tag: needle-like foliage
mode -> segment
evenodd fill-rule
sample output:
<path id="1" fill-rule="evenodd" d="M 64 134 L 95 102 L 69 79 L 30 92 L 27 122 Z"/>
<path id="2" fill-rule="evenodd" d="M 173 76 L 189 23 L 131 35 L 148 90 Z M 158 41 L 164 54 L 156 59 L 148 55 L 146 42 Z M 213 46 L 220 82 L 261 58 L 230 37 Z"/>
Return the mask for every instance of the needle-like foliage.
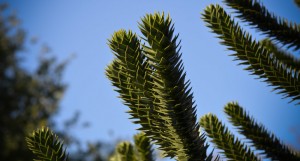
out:
<path id="1" fill-rule="evenodd" d="M 203 14 L 203 18 L 207 25 L 221 40 L 221 44 L 226 45 L 228 49 L 236 52 L 232 55 L 237 60 L 241 61 L 240 65 L 246 65 L 245 70 L 250 71 L 253 75 L 257 75 L 272 86 L 281 93 L 295 101 L 299 104 L 300 96 L 300 61 L 290 53 L 276 46 L 273 42 L 278 42 L 289 47 L 294 47 L 296 50 L 300 48 L 300 26 L 294 23 L 288 23 L 287 21 L 272 14 L 261 4 L 255 0 L 224 0 L 225 4 L 234 9 L 238 15 L 237 17 L 260 30 L 269 37 L 259 42 L 255 41 L 248 33 L 242 30 L 238 23 L 235 23 L 220 5 L 211 5 L 206 8 Z M 238 130 L 238 132 L 245 136 L 251 146 L 251 150 L 245 146 L 239 141 L 235 139 L 233 135 L 229 133 L 228 129 L 218 121 L 217 117 L 213 115 L 206 115 L 201 118 L 201 124 L 212 141 L 218 148 L 223 150 L 228 159 L 239 160 L 246 160 L 245 156 L 251 160 L 261 159 L 254 157 L 252 150 L 260 150 L 262 158 L 265 157 L 274 160 L 292 160 L 300 160 L 299 153 L 292 150 L 281 142 L 275 135 L 267 131 L 263 125 L 257 123 L 236 103 L 230 103 L 225 107 L 225 111 L 228 116 L 230 121 Z"/>
<path id="2" fill-rule="evenodd" d="M 239 140 L 232 134 L 229 131 L 227 127 L 221 123 L 215 115 L 211 114 L 207 114 L 202 117 L 200 121 L 201 126 L 203 127 L 207 135 L 213 140 L 210 141 L 215 144 L 218 149 L 222 150 L 222 152 L 226 157 L 228 160 L 233 161 L 255 161 L 259 160 L 250 149 Z"/>
<path id="3" fill-rule="evenodd" d="M 274 14 L 270 13 L 264 5 L 260 3 L 256 0 L 224 0 L 225 5 L 226 4 L 236 11 L 240 19 L 259 29 L 264 33 L 268 35 L 268 37 L 275 39 L 279 41 L 283 44 L 289 47 L 293 47 L 297 50 L 300 49 L 300 26 L 295 23 L 289 22 L 285 19 L 279 17 Z"/>
<path id="4" fill-rule="evenodd" d="M 262 124 L 258 124 L 255 120 L 248 115 L 238 103 L 229 103 L 225 106 L 224 110 L 225 112 L 229 117 L 229 121 L 238 129 L 239 133 L 243 134 L 246 138 L 250 140 L 250 141 L 257 150 L 264 150 L 261 154 L 265 154 L 267 158 L 269 158 L 273 160 L 278 160 L 299 161 L 300 159 L 299 155 L 298 153 L 298 157 L 296 153 L 290 149 L 285 145 L 283 145 L 281 141 L 273 134 L 267 131 L 267 130 Z"/>
<path id="5" fill-rule="evenodd" d="M 59 141 L 58 137 L 50 130 L 47 128 L 42 128 L 35 131 L 34 131 L 32 135 L 26 138 L 27 143 L 30 150 L 36 155 L 37 159 L 34 160 L 36 161 L 66 161 L 68 160 L 68 156 L 65 151 L 63 147 L 63 143 Z"/>
<path id="6" fill-rule="evenodd" d="M 283 65 L 292 69 L 300 71 L 300 59 L 296 58 L 295 56 L 288 52 L 279 48 L 269 39 L 262 39 L 264 40 L 260 41 L 261 45 L 263 46 L 271 52 L 271 54 L 279 60 L 281 61 L 282 65 Z"/>
<path id="7" fill-rule="evenodd" d="M 121 142 L 116 146 L 115 153 L 110 159 L 110 161 L 138 161 L 134 153 L 133 145 L 129 142 L 124 142 L 126 141 L 122 142 Z"/>
<path id="8" fill-rule="evenodd" d="M 134 136 L 134 145 L 133 145 L 129 142 L 120 142 L 116 147 L 115 151 L 113 155 L 110 159 L 110 161 L 154 161 L 153 154 L 152 145 L 149 138 L 146 137 L 144 133 L 139 133 Z"/>
<path id="9" fill-rule="evenodd" d="M 109 160 L 112 161 L 138 161 L 134 154 L 134 151 L 133 146 L 130 142 L 126 141 L 122 142 L 120 142 L 116 147 L 116 154 Z"/>
<path id="10" fill-rule="evenodd" d="M 139 124 L 141 133 L 134 136 L 134 144 L 127 142 L 122 142 L 117 145 L 115 152 L 109 161 L 153 161 L 152 143 L 157 144 L 165 156 L 173 158 L 179 161 L 208 161 L 213 160 L 212 152 L 207 155 L 208 146 L 205 142 L 205 134 L 200 135 L 200 125 L 201 125 L 214 144 L 219 148 L 228 160 L 236 161 L 257 161 L 264 157 L 276 160 L 299 160 L 299 154 L 287 147 L 274 135 L 269 133 L 263 125 L 258 124 L 236 103 L 228 103 L 224 110 L 229 116 L 230 122 L 237 127 L 238 131 L 251 142 L 246 145 L 233 135 L 225 125 L 221 123 L 215 115 L 210 114 L 203 116 L 200 120 L 200 124 L 196 122 L 196 107 L 194 103 L 189 81 L 185 80 L 185 74 L 180 51 L 180 42 L 178 42 L 178 35 L 174 35 L 174 26 L 170 17 L 159 13 L 145 15 L 139 24 L 139 28 L 143 36 L 139 37 L 131 31 L 119 30 L 113 34 L 108 43 L 115 57 L 106 69 L 106 74 L 119 94 L 125 105 L 129 107 L 129 113 L 134 123 Z M 222 43 L 235 52 L 233 56 L 238 60 L 243 61 L 239 64 L 247 65 L 246 69 L 263 79 L 277 90 L 293 100 L 300 100 L 300 73 L 299 60 L 276 46 L 268 39 L 258 42 L 252 39 L 250 35 L 242 30 L 219 5 L 211 5 L 204 10 L 203 19 L 214 32 L 222 39 Z M 237 1 L 227 0 L 228 5 L 238 10 L 239 17 L 253 25 L 255 25 L 272 38 L 299 49 L 299 27 L 288 24 L 270 13 L 256 1 L 246 0 Z M 57 138 L 50 130 L 44 129 L 38 130 L 31 136 L 27 138 L 29 148 L 42 160 L 67 160 L 66 154 Z M 262 157 L 254 153 L 255 148 L 262 151 Z M 268 22 L 276 27 L 267 29 L 269 24 L 264 24 L 263 19 Z M 284 36 L 279 35 L 279 31 L 289 33 Z M 291 32 L 296 37 L 290 37 Z M 214 159 L 219 161 L 219 155 Z"/>
<path id="11" fill-rule="evenodd" d="M 196 120 L 196 107 L 195 107 L 189 81 L 185 81 L 185 75 L 180 53 L 180 49 L 178 41 L 178 35 L 174 35 L 174 27 L 169 16 L 162 14 L 157 13 L 146 15 L 138 25 L 143 35 L 143 40 L 146 40 L 146 45 L 141 45 L 140 41 L 135 34 L 130 31 L 121 30 L 116 32 L 109 41 L 109 45 L 116 57 L 111 64 L 107 67 L 106 74 L 119 93 L 125 104 L 131 108 L 129 112 L 136 123 L 141 124 L 141 130 L 157 144 L 166 156 L 182 161 L 193 160 L 210 160 L 211 156 L 206 154 L 207 147 L 204 136 L 199 134 L 199 126 Z"/>
<path id="12" fill-rule="evenodd" d="M 240 26 L 231 19 L 229 15 L 225 12 L 223 8 L 218 5 L 209 5 L 205 10 L 203 14 L 203 18 L 209 28 L 211 28 L 214 33 L 218 34 L 220 39 L 222 40 L 221 43 L 227 46 L 229 50 L 233 50 L 234 52 L 235 59 L 242 61 L 240 64 L 249 66 L 244 70 L 249 70 L 253 74 L 257 75 L 270 85 L 275 86 L 274 90 L 278 90 L 278 93 L 283 93 L 287 97 L 292 98 L 292 101 L 300 99 L 300 71 L 289 66 L 284 65 L 284 63 L 273 55 L 270 50 L 268 50 L 252 39 L 250 35 L 242 30 Z"/>
<path id="13" fill-rule="evenodd" d="M 109 45 L 113 52 L 115 53 L 116 57 L 110 65 L 106 68 L 106 74 L 111 81 L 114 86 L 118 87 L 117 91 L 120 95 L 124 102 L 130 109 L 129 113 L 131 114 L 133 119 L 136 119 L 135 122 L 141 124 L 141 130 L 143 130 L 150 135 L 155 135 L 153 130 L 150 130 L 153 128 L 152 119 L 150 115 L 149 116 L 150 111 L 153 107 L 153 99 L 151 95 L 150 89 L 152 86 L 151 79 L 152 79 L 147 71 L 149 67 L 142 52 L 141 46 L 136 34 L 134 34 L 130 31 L 121 30 L 116 32 L 109 41 Z"/>
<path id="14" fill-rule="evenodd" d="M 153 154 L 152 146 L 149 138 L 146 137 L 144 133 L 138 133 L 140 134 L 136 134 L 134 137 L 135 148 L 136 148 L 139 160 L 140 161 L 154 161 Z"/>
<path id="15" fill-rule="evenodd" d="M 255 119 L 248 115 L 238 103 L 228 103 L 224 109 L 225 113 L 229 116 L 229 120 L 234 126 L 238 131 L 241 134 L 245 136 L 247 140 L 247 144 L 251 146 L 251 148 L 247 146 L 236 138 L 229 131 L 218 119 L 215 115 L 209 114 L 206 115 L 201 118 L 200 123 L 209 137 L 213 140 L 210 141 L 215 144 L 218 149 L 220 149 L 227 159 L 232 160 L 260 160 L 261 158 L 265 158 L 273 160 L 284 161 L 300 161 L 300 153 L 293 150 L 287 146 L 282 143 L 275 135 L 271 133 L 261 124 L 256 123 Z M 260 153 L 256 155 L 254 154 L 254 150 L 260 150 Z"/>

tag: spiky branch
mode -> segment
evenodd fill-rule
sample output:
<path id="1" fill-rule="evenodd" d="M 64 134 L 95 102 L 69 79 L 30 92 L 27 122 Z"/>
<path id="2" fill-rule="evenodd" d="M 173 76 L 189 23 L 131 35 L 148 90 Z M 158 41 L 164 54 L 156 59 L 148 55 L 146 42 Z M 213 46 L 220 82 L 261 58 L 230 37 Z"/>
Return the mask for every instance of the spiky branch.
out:
<path id="1" fill-rule="evenodd" d="M 268 49 L 273 56 L 277 58 L 276 59 L 280 60 L 281 62 L 285 67 L 300 71 L 300 59 L 296 58 L 295 56 L 288 52 L 279 48 L 269 39 L 263 39 L 263 40 L 259 42 L 267 49 Z"/>
<path id="2" fill-rule="evenodd" d="M 259 29 L 269 36 L 269 37 L 279 41 L 283 44 L 288 46 L 289 47 L 295 47 L 295 51 L 296 50 L 300 49 L 300 25 L 295 24 L 297 23 L 288 22 L 288 20 L 276 16 L 268 11 L 263 4 L 259 3 L 259 1 L 255 0 L 224 0 L 225 3 L 229 6 L 234 9 L 238 15 L 237 17 L 241 18 L 244 22 L 248 23 L 253 26 Z"/>
<path id="3" fill-rule="evenodd" d="M 157 116 L 161 118 L 166 126 L 165 132 L 162 132 L 161 135 L 171 142 L 171 146 L 175 146 L 176 150 L 175 152 L 179 160 L 199 160 L 202 158 L 203 161 L 206 156 L 206 148 L 204 145 L 204 139 L 199 136 L 199 126 L 196 122 L 196 116 L 195 114 L 196 110 L 191 92 L 191 88 L 189 86 L 189 81 L 185 82 L 185 75 L 181 57 L 179 43 L 177 43 L 178 35 L 174 35 L 174 27 L 169 16 L 165 18 L 164 15 L 155 14 L 153 15 L 146 15 L 142 20 L 139 27 L 142 33 L 150 46 L 144 46 L 145 54 L 153 68 L 155 69 L 151 76 L 152 76 L 154 85 L 152 91 L 154 98 L 154 104 L 159 112 Z"/>
<path id="4" fill-rule="evenodd" d="M 35 131 L 34 131 L 32 135 L 26 138 L 27 143 L 30 150 L 35 154 L 38 159 L 34 159 L 37 161 L 66 161 L 68 160 L 68 156 L 65 151 L 63 147 L 63 143 L 59 141 L 58 137 L 50 130 L 47 128 L 42 128 Z"/>
<path id="5" fill-rule="evenodd" d="M 137 150 L 139 161 L 154 161 L 153 156 L 153 152 L 151 143 L 149 138 L 146 137 L 144 133 L 139 133 L 134 136 L 134 141 L 136 150 Z"/>
<path id="6" fill-rule="evenodd" d="M 199 134 L 199 126 L 196 122 L 196 111 L 189 85 L 189 81 L 185 82 L 185 75 L 180 52 L 179 44 L 177 41 L 179 35 L 174 35 L 174 27 L 169 16 L 157 13 L 152 15 L 146 15 L 142 20 L 139 27 L 148 45 L 141 45 L 136 35 L 122 30 L 115 33 L 109 41 L 109 44 L 116 57 L 108 67 L 106 71 L 107 76 L 118 89 L 117 90 L 124 101 L 130 108 L 129 112 L 136 123 L 141 124 L 141 130 L 157 144 L 164 151 L 166 156 L 173 157 L 180 161 L 191 160 L 205 160 L 211 158 L 211 156 L 206 156 L 207 145 L 205 145 L 205 138 Z"/>
<path id="7" fill-rule="evenodd" d="M 153 154 L 152 145 L 149 138 L 146 137 L 144 133 L 139 133 L 135 135 L 134 136 L 134 145 L 133 145 L 129 142 L 124 141 L 119 143 L 116 147 L 114 154 L 111 156 L 110 161 L 154 161 Z"/>
<path id="8" fill-rule="evenodd" d="M 234 51 L 235 60 L 243 61 L 240 64 L 249 66 L 244 70 L 248 70 L 254 74 L 259 76 L 259 78 L 263 78 L 266 82 L 273 86 L 275 86 L 274 90 L 278 90 L 278 93 L 283 93 L 287 97 L 291 97 L 292 101 L 300 99 L 300 71 L 296 69 L 292 69 L 288 66 L 283 65 L 282 61 L 273 56 L 269 50 L 267 50 L 257 42 L 253 40 L 250 35 L 242 30 L 230 17 L 224 10 L 223 8 L 218 5 L 209 5 L 205 10 L 203 17 L 204 21 L 207 22 L 207 26 L 212 29 L 214 33 L 218 34 L 222 44 L 228 46 L 228 49 Z"/>
<path id="9" fill-rule="evenodd" d="M 252 142 L 254 147 L 255 146 L 257 150 L 264 150 L 261 154 L 265 154 L 267 157 L 272 159 L 273 160 L 283 160 L 296 161 L 300 160 L 300 157 L 296 155 L 296 153 L 291 150 L 286 146 L 282 144 L 280 140 L 273 134 L 270 134 L 262 124 L 258 124 L 255 120 L 248 115 L 239 104 L 235 103 L 229 103 L 225 106 L 224 110 L 225 112 L 229 117 L 229 121 L 238 129 L 239 133 L 243 134 L 246 138 L 250 140 L 251 144 Z"/>
<path id="10" fill-rule="evenodd" d="M 226 157 L 228 159 L 231 161 L 255 161 L 259 160 L 250 149 L 236 138 L 235 139 L 234 135 L 229 132 L 228 128 L 223 125 L 222 124 L 215 115 L 209 114 L 207 114 L 202 117 L 200 121 L 201 126 L 203 127 L 207 135 L 213 140 L 210 141 L 215 144 L 218 149 L 222 150 L 222 152 Z"/>
<path id="11" fill-rule="evenodd" d="M 138 161 L 134 153 L 133 145 L 129 142 L 127 142 L 123 141 L 125 142 L 120 142 L 116 147 L 114 157 L 113 155 L 110 159 L 110 161 Z"/>

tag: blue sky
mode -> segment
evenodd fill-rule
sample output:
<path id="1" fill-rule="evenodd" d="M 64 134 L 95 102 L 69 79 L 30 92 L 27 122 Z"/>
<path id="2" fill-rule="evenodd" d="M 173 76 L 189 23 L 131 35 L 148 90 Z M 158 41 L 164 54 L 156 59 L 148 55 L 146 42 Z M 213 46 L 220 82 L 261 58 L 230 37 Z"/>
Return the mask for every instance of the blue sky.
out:
<path id="1" fill-rule="evenodd" d="M 296 106 L 292 103 L 288 103 L 291 99 L 284 99 L 275 92 L 271 92 L 272 88 L 265 83 L 243 70 L 243 66 L 237 66 L 237 62 L 232 61 L 233 57 L 228 56 L 231 52 L 219 44 L 215 34 L 211 33 L 200 18 L 200 14 L 206 6 L 212 3 L 222 3 L 218 0 L 204 1 L 181 1 L 177 0 L 171 1 L 143 1 L 133 0 L 129 1 L 103 0 L 92 0 L 83 2 L 79 0 L 63 0 L 41 1 L 28 0 L 24 1 L 11 0 L 7 1 L 16 12 L 22 21 L 22 26 L 27 32 L 28 38 L 37 36 L 40 42 L 36 45 L 28 44 L 27 52 L 29 68 L 34 66 L 39 46 L 45 44 L 50 46 L 53 54 L 63 61 L 75 52 L 76 56 L 68 66 L 65 72 L 64 80 L 69 86 L 62 101 L 60 110 L 56 119 L 58 124 L 71 117 L 78 109 L 81 113 L 81 122 L 87 121 L 91 123 L 91 127 L 87 128 L 76 127 L 70 131 L 84 141 L 103 140 L 109 142 L 118 139 L 130 139 L 138 127 L 130 122 L 129 115 L 124 112 L 129 109 L 123 105 L 104 73 L 106 66 L 114 58 L 106 42 L 115 31 L 122 29 L 130 29 L 140 34 L 136 23 L 147 13 L 162 12 L 169 13 L 175 24 L 175 32 L 180 34 L 182 50 L 182 57 L 187 75 L 191 82 L 197 107 L 198 118 L 209 112 L 216 114 L 224 122 L 228 122 L 223 112 L 224 105 L 230 101 L 236 101 L 254 116 L 258 122 L 262 123 L 285 142 L 300 149 L 299 142 L 292 131 L 300 128 L 300 106 Z M 269 10 L 292 21 L 300 23 L 299 14 L 300 10 L 293 4 L 293 0 L 283 1 L 264 0 L 263 2 Z M 249 30 L 260 38 L 259 34 L 254 30 Z M 300 136 L 300 129 L 297 134 Z"/>

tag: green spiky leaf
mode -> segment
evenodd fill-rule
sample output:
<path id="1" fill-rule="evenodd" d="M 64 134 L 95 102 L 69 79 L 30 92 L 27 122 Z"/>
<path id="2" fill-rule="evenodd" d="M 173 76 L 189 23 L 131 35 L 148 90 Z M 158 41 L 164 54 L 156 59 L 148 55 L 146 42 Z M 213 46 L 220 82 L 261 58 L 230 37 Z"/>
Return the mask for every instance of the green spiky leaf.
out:
<path id="1" fill-rule="evenodd" d="M 286 67 L 296 70 L 300 71 L 300 59 L 297 58 L 292 54 L 286 51 L 279 48 L 269 39 L 264 39 L 259 43 L 262 45 L 268 50 L 269 50 L 272 55 L 282 62 L 280 63 L 282 64 Z"/>
<path id="2" fill-rule="evenodd" d="M 130 109 L 130 113 L 134 122 L 141 125 L 141 130 L 158 145 L 165 155 L 182 161 L 189 160 L 204 160 L 209 158 L 206 154 L 207 147 L 204 136 L 199 134 L 199 126 L 196 121 L 196 109 L 189 85 L 189 81 L 185 81 L 185 75 L 181 57 L 179 44 L 177 41 L 179 35 L 174 35 L 174 27 L 169 16 L 162 14 L 157 13 L 147 15 L 143 17 L 139 27 L 143 35 L 147 45 L 141 45 L 140 41 L 135 34 L 130 31 L 121 30 L 115 33 L 109 41 L 109 45 L 116 57 L 106 70 L 106 74 L 119 93 L 124 102 Z"/>
<path id="3" fill-rule="evenodd" d="M 207 135 L 212 139 L 211 142 L 213 142 L 218 149 L 222 150 L 222 152 L 226 157 L 228 160 L 233 161 L 255 161 L 259 160 L 250 149 L 236 138 L 235 139 L 234 135 L 229 132 L 228 128 L 223 125 L 222 124 L 215 115 L 209 114 L 202 116 L 200 122 L 201 125 L 204 129 Z"/>
<path id="4" fill-rule="evenodd" d="M 270 85 L 274 86 L 274 90 L 276 90 L 281 93 L 288 97 L 292 98 L 292 101 L 300 100 L 300 71 L 296 69 L 293 69 L 288 66 L 286 66 L 269 51 L 262 46 L 257 42 L 252 39 L 250 35 L 242 30 L 230 17 L 224 10 L 223 8 L 218 5 L 209 5 L 205 10 L 203 17 L 204 21 L 206 21 L 209 28 L 211 28 L 214 33 L 218 34 L 222 44 L 228 46 L 228 49 L 235 51 L 234 55 L 236 60 L 243 61 L 239 64 L 247 65 L 247 68 L 244 69 L 253 73 L 251 74 L 257 75 Z"/>
<path id="5" fill-rule="evenodd" d="M 116 147 L 115 153 L 110 159 L 110 161 L 138 161 L 134 153 L 133 145 L 129 142 L 120 142 Z"/>
<path id="6" fill-rule="evenodd" d="M 32 135 L 26 138 L 27 144 L 30 150 L 36 155 L 37 159 L 34 160 L 38 161 L 66 161 L 68 160 L 68 156 L 65 151 L 63 147 L 63 143 L 59 141 L 58 137 L 50 130 L 47 128 L 42 128 L 37 130 L 32 133 Z"/>
<path id="7" fill-rule="evenodd" d="M 239 104 L 235 103 L 229 103 L 224 108 L 225 112 L 229 117 L 229 121 L 238 129 L 239 133 L 243 134 L 258 150 L 262 150 L 265 151 L 260 154 L 266 154 L 266 157 L 270 158 L 273 160 L 278 160 L 299 161 L 300 159 L 300 158 L 294 151 L 290 149 L 285 145 L 282 144 L 282 143 L 275 135 L 268 132 L 266 128 L 261 124 L 256 123 L 256 121 L 247 114 Z"/>
<path id="8" fill-rule="evenodd" d="M 139 161 L 154 161 L 153 156 L 153 152 L 151 143 L 149 137 L 148 139 L 144 133 L 139 133 L 134 136 L 134 140 L 136 151 L 137 149 Z"/>
<path id="9" fill-rule="evenodd" d="M 283 44 L 288 45 L 288 47 L 295 47 L 295 51 L 296 50 L 300 49 L 300 26 L 295 23 L 288 22 L 288 20 L 279 17 L 274 14 L 270 13 L 265 6 L 258 1 L 256 0 L 224 0 L 225 3 L 229 6 L 234 9 L 238 15 L 237 17 L 241 18 L 242 20 L 259 29 L 269 36 L 271 38 L 275 39 L 279 41 Z"/>

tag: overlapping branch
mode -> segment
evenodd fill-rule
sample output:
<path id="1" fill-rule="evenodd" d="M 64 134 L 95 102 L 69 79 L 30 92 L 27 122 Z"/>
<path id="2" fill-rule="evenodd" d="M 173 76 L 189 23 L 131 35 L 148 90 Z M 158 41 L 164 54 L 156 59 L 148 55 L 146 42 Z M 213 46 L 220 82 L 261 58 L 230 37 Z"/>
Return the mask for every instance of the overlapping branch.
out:
<path id="1" fill-rule="evenodd" d="M 235 60 L 240 60 L 242 65 L 246 65 L 248 67 L 244 69 L 249 71 L 253 74 L 257 75 L 272 86 L 275 86 L 274 89 L 288 97 L 292 98 L 292 101 L 300 99 L 300 70 L 290 68 L 290 66 L 285 66 L 282 61 L 273 56 L 271 52 L 252 39 L 250 35 L 242 30 L 230 17 L 219 5 L 209 5 L 205 10 L 203 16 L 204 21 L 207 22 L 207 26 L 212 29 L 213 32 L 216 33 L 221 40 L 221 43 L 229 47 L 227 49 L 234 51 Z"/>
<path id="2" fill-rule="evenodd" d="M 279 41 L 283 44 L 288 46 L 289 47 L 294 47 L 296 51 L 297 50 L 300 49 L 300 25 L 295 24 L 297 23 L 288 22 L 288 20 L 276 16 L 268 11 L 267 8 L 260 3 L 256 0 L 224 0 L 224 4 L 225 3 L 232 8 L 235 9 L 236 13 L 237 13 L 239 18 L 253 26 L 259 29 L 269 37 Z"/>
<path id="3" fill-rule="evenodd" d="M 251 150 L 239 140 L 238 139 L 234 137 L 234 135 L 229 132 L 228 128 L 223 125 L 218 119 L 215 115 L 209 114 L 207 114 L 202 117 L 200 121 L 201 127 L 203 127 L 207 135 L 213 140 L 210 141 L 215 144 L 218 149 L 222 150 L 222 152 L 226 157 L 228 160 L 233 161 L 255 161 L 259 160 Z"/>
<path id="4" fill-rule="evenodd" d="M 207 147 L 204 136 L 199 134 L 199 126 L 196 120 L 196 107 L 195 107 L 189 81 L 185 81 L 185 75 L 181 57 L 179 44 L 177 41 L 179 35 L 174 35 L 174 27 L 169 16 L 162 14 L 157 13 L 144 16 L 139 26 L 147 45 L 141 45 L 136 35 L 130 31 L 128 32 L 121 30 L 115 33 L 109 41 L 109 44 L 116 57 L 106 70 L 106 74 L 118 91 L 125 104 L 130 107 L 130 113 L 135 122 L 141 125 L 141 130 L 157 144 L 164 151 L 166 156 L 173 157 L 180 161 L 191 160 L 210 160 L 211 156 L 206 154 Z"/>

